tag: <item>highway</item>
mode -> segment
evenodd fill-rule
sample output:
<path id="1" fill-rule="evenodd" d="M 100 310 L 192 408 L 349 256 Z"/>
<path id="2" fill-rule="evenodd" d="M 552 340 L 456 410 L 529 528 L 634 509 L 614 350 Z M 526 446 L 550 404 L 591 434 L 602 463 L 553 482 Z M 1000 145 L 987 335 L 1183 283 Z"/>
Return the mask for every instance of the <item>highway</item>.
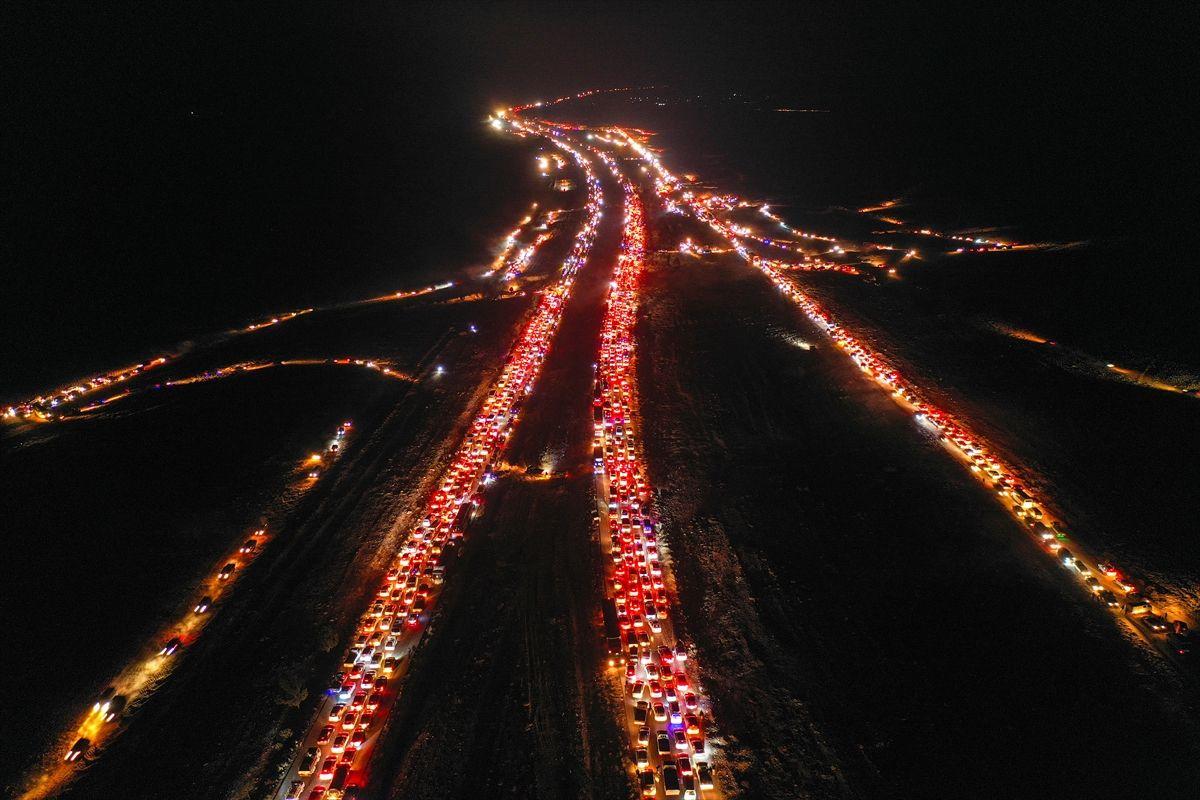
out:
<path id="1" fill-rule="evenodd" d="M 408 533 L 370 607 L 362 614 L 355 637 L 343 656 L 343 671 L 333 679 L 276 792 L 278 798 L 335 798 L 370 781 L 370 764 L 379 731 L 384 729 L 401 687 L 408 654 L 419 643 L 436 606 L 445 573 L 445 556 L 463 536 L 465 526 L 482 504 L 496 464 L 520 416 L 521 405 L 534 390 L 539 372 L 557 333 L 576 274 L 586 262 L 603 212 L 603 193 L 589 161 L 581 152 L 553 135 L 548 140 L 569 155 L 584 174 L 588 190 L 586 217 L 577 232 L 572 250 L 562 264 L 559 279 L 545 290 L 506 359 L 500 374 L 438 486 L 426 504 L 420 523 Z"/>
<path id="2" fill-rule="evenodd" d="M 621 686 L 629 745 L 642 797 L 722 797 L 713 776 L 716 744 L 705 736 L 712 713 L 700 682 L 700 672 L 695 654 L 675 633 L 673 622 L 678 607 L 671 597 L 674 582 L 658 536 L 665 535 L 651 505 L 652 490 L 641 447 L 639 407 L 635 368 L 636 348 L 633 329 L 637 314 L 638 286 L 645 259 L 646 228 L 641 201 L 633 185 L 620 174 L 614 160 L 605 160 L 624 188 L 624 233 L 603 324 L 594 398 L 597 503 L 602 551 L 610 557 L 605 583 L 619 632 L 611 669 Z"/>
<path id="3" fill-rule="evenodd" d="M 1146 596 L 1144 582 L 1079 539 L 1056 498 L 1035 490 L 1034 472 L 977 432 L 981 427 L 934 404 L 934 392 L 901 371 L 884 347 L 856 331 L 799 280 L 802 273 L 831 272 L 853 279 L 900 278 L 896 266 L 921 257 L 916 250 L 796 229 L 764 203 L 709 190 L 694 176 L 680 177 L 668 170 L 644 131 L 546 121 L 533 116 L 541 108 L 597 94 L 594 90 L 544 103 L 513 106 L 488 119 L 499 132 L 543 142 L 556 151 L 536 158 L 542 177 L 573 167 L 583 177 L 588 197 L 569 248 L 554 276 L 532 292 L 533 304 L 470 417 L 465 434 L 442 437 L 435 488 L 382 526 L 399 534 L 377 555 L 389 564 L 376 586 L 375 573 L 346 575 L 352 588 L 370 593 L 348 639 L 333 646 L 342 657 L 319 698 L 297 701 L 307 714 L 306 724 L 261 754 L 260 764 L 277 764 L 279 780 L 268 777 L 274 800 L 339 800 L 387 783 L 375 768 L 386 738 L 396 736 L 396 711 L 410 681 L 410 667 L 439 611 L 449 561 L 491 504 L 490 488 L 498 478 L 537 481 L 564 477 L 507 464 L 506 455 L 568 314 L 576 275 L 588 263 L 606 205 L 597 165 L 602 163 L 621 190 L 621 241 L 604 307 L 594 368 L 591 479 L 603 571 L 605 638 L 609 659 L 601 680 L 611 688 L 626 739 L 629 785 L 644 797 L 718 800 L 735 794 L 739 775 L 720 733 L 720 699 L 708 696 L 701 653 L 687 636 L 668 527 L 664 524 L 644 447 L 636 329 L 652 219 L 678 217 L 685 232 L 669 255 L 689 261 L 730 253 L 757 272 L 808 322 L 823 347 L 840 354 L 912 421 L 913 437 L 926 437 L 983 488 L 1072 588 L 1076 599 L 1104 607 L 1122 631 L 1140 639 L 1183 677 L 1195 678 L 1191 630 L 1197 621 L 1185 597 Z M 70 743 L 54 768 L 37 775 L 28 798 L 55 796 L 104 749 L 127 715 L 148 700 L 201 636 L 244 571 L 262 555 L 273 534 L 264 527 L 251 530 L 212 569 L 180 616 L 111 682 L 62 741 Z M 143 376 L 151 370 L 179 372 L 176 356 L 163 356 L 83 380 L 11 406 L 3 415 L 11 421 L 37 423 L 78 418 L 147 391 L 206 382 L 280 366 L 333 365 L 366 369 L 411 384 L 419 380 L 385 359 L 357 357 L 241 361 L 150 385 Z M 535 203 L 498 245 L 494 261 L 456 299 L 517 294 L 541 248 L 565 232 L 563 209 L 541 210 Z M 296 464 L 295 481 L 302 489 L 317 485 L 344 454 L 355 430 L 349 419 Z M 1023 249 L 1034 246 L 907 226 L 878 233 L 926 237 L 950 248 L 945 254 Z M 327 307 L 340 308 L 431 295 L 457 286 L 451 282 Z M 226 333 L 241 336 L 325 310 L 306 308 L 273 316 Z M 751 212 L 787 234 L 777 239 L 739 216 Z M 890 203 L 858 210 L 872 216 L 895 205 Z M 1133 372 L 1109 363 L 1106 369 L 1123 376 Z M 813 344 L 788 332 L 804 350 Z M 343 602 L 350 590 L 333 583 Z"/>

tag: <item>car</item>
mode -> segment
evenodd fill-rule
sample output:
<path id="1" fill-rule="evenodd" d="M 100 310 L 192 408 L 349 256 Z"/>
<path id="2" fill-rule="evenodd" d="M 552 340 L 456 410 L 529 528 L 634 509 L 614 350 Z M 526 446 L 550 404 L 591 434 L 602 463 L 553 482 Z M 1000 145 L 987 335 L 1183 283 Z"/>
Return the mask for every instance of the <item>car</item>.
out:
<path id="1" fill-rule="evenodd" d="M 346 705 L 339 703 L 334 705 L 331 709 L 327 719 L 330 722 L 338 722 L 341 718 L 346 709 Z"/>
<path id="2" fill-rule="evenodd" d="M 699 786 L 703 790 L 713 790 L 715 786 L 712 770 L 707 764 L 701 764 L 697 769 L 697 774 Z"/>
<path id="3" fill-rule="evenodd" d="M 699 705 L 697 696 L 693 693 L 686 693 L 684 699 L 685 707 L 690 711 L 696 711 Z"/>
<path id="4" fill-rule="evenodd" d="M 651 730 L 647 727 L 642 727 L 638 729 L 637 739 L 638 745 L 644 747 L 649 744 L 651 737 Z"/>
<path id="5" fill-rule="evenodd" d="M 105 722 L 110 722 L 116 719 L 124 710 L 128 702 L 128 698 L 124 695 L 119 694 L 113 696 L 102 713 L 102 717 Z"/>
<path id="6" fill-rule="evenodd" d="M 230 580 L 236 569 L 236 564 L 232 562 L 229 562 L 220 570 L 217 576 L 218 580 Z"/>
<path id="7" fill-rule="evenodd" d="M 1142 622 L 1148 629 L 1154 633 L 1166 633 L 1169 627 L 1166 619 L 1159 615 L 1155 614 L 1147 614 L 1141 617 Z"/>
<path id="8" fill-rule="evenodd" d="M 1091 572 L 1090 568 L 1080 560 L 1076 558 L 1073 565 L 1076 572 L 1082 576 L 1090 576 Z"/>
<path id="9" fill-rule="evenodd" d="M 327 792 L 328 787 L 322 785 L 318 785 L 312 789 L 308 796 L 307 800 L 321 800 Z"/>
<path id="10" fill-rule="evenodd" d="M 78 760 L 84 756 L 89 748 L 91 743 L 89 739 L 85 737 L 80 737 L 73 744 L 64 757 L 64 761 L 69 762 L 73 762 Z"/>
<path id="11" fill-rule="evenodd" d="M 1166 639 L 1167 644 L 1175 655 L 1185 657 L 1190 655 L 1192 650 L 1192 637 L 1188 634 L 1172 631 L 1167 634 Z"/>
<path id="12" fill-rule="evenodd" d="M 337 766 L 337 759 L 331 756 L 323 762 L 318 776 L 320 780 L 328 780 L 332 779 L 335 770 Z"/>
<path id="13" fill-rule="evenodd" d="M 648 701 L 640 700 L 636 704 L 634 710 L 634 719 L 636 724 L 643 725 L 648 721 L 649 711 Z"/>
<path id="14" fill-rule="evenodd" d="M 250 539 L 244 542 L 239 548 L 239 553 L 244 554 L 249 554 L 253 552 L 257 549 L 257 541 Z"/>
<path id="15" fill-rule="evenodd" d="M 350 743 L 353 747 L 356 750 L 360 749 L 366 740 L 366 730 L 358 729 L 351 736 Z"/>
<path id="16" fill-rule="evenodd" d="M 1098 580 L 1098 579 L 1093 576 L 1088 576 L 1084 581 L 1091 591 L 1095 593 L 1098 593 L 1103 590 L 1103 587 Z"/>
<path id="17" fill-rule="evenodd" d="M 643 770 L 649 767 L 649 754 L 647 749 L 643 748 L 638 748 L 635 752 L 635 762 L 639 770 Z"/>
<path id="18" fill-rule="evenodd" d="M 346 734 L 338 734 L 333 740 L 331 748 L 332 753 L 339 754 L 345 751 L 348 738 Z"/>
<path id="19" fill-rule="evenodd" d="M 686 730 L 689 735 L 697 735 L 700 733 L 701 729 L 699 717 L 695 714 L 687 714 L 684 719 Z"/>
<path id="20" fill-rule="evenodd" d="M 641 793 L 643 797 L 652 797 L 656 796 L 656 773 L 651 769 L 639 771 L 639 781 L 641 789 Z"/>
<path id="21" fill-rule="evenodd" d="M 317 744 L 320 745 L 328 744 L 332 739 L 334 732 L 334 726 L 330 725 L 322 727 L 317 739 Z"/>
<path id="22" fill-rule="evenodd" d="M 305 781 L 301 780 L 293 780 L 290 784 L 284 800 L 299 800 L 305 787 Z"/>
<path id="23" fill-rule="evenodd" d="M 352 711 L 348 711 L 344 715 L 341 722 L 341 726 L 344 731 L 351 731 L 355 729 L 358 721 L 358 715 Z"/>
<path id="24" fill-rule="evenodd" d="M 692 760 L 686 755 L 676 757 L 675 762 L 681 775 L 687 776 L 692 774 L 693 770 Z"/>
<path id="25" fill-rule="evenodd" d="M 101 693 L 93 705 L 92 710 L 95 713 L 106 711 L 112 699 L 115 695 L 116 691 L 115 687 L 109 686 Z"/>
<path id="26" fill-rule="evenodd" d="M 1120 603 L 1116 595 L 1111 590 L 1103 589 L 1096 593 L 1096 599 L 1107 607 L 1112 608 L 1119 607 Z"/>
<path id="27" fill-rule="evenodd" d="M 698 765 L 707 761 L 706 746 L 705 739 L 701 736 L 697 736 L 689 739 L 689 743 L 694 759 Z"/>
<path id="28" fill-rule="evenodd" d="M 1126 597 L 1123 608 L 1126 613 L 1132 616 L 1137 616 L 1152 613 L 1152 608 L 1148 600 L 1139 594 L 1131 591 Z"/>
<path id="29" fill-rule="evenodd" d="M 666 722 L 668 719 L 668 715 L 666 707 L 663 703 L 653 703 L 653 715 L 656 721 L 661 722 Z"/>
<path id="30" fill-rule="evenodd" d="M 682 752 L 687 752 L 689 745 L 684 731 L 676 729 L 672 732 L 672 736 L 674 744 L 675 750 Z"/>
<path id="31" fill-rule="evenodd" d="M 203 614 L 209 611 L 213 602 L 212 597 L 205 594 L 193 609 L 195 614 Z"/>
<path id="32" fill-rule="evenodd" d="M 314 773 L 317 765 L 321 758 L 322 752 L 319 747 L 309 747 L 299 765 L 296 773 L 302 777 L 308 777 Z"/>
<path id="33" fill-rule="evenodd" d="M 180 637 L 173 637 L 165 643 L 159 652 L 159 656 L 166 656 L 173 655 L 179 648 L 182 644 Z"/>
<path id="34" fill-rule="evenodd" d="M 683 724 L 683 716 L 682 711 L 678 702 L 670 702 L 668 705 L 669 717 L 671 725 L 679 725 Z"/>

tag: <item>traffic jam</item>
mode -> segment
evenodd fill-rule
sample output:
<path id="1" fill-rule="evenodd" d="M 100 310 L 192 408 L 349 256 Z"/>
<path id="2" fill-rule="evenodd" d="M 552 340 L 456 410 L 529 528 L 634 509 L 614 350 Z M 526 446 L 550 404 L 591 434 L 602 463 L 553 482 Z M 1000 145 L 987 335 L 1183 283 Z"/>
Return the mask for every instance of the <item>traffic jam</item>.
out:
<path id="1" fill-rule="evenodd" d="M 640 446 L 634 339 L 639 283 L 645 257 L 646 228 L 642 204 L 633 186 L 618 173 L 614 160 L 601 154 L 623 187 L 625 208 L 623 236 L 603 319 L 593 404 L 594 432 L 593 449 L 599 507 L 601 545 L 607 559 L 605 613 L 609 621 L 611 668 L 620 672 L 627 728 L 639 790 L 642 797 L 720 797 L 712 771 L 713 747 L 705 738 L 710 712 L 699 685 L 698 668 L 686 645 L 675 637 L 671 622 L 674 617 L 659 537 L 660 527 L 651 506 L 651 490 Z"/>
<path id="2" fill-rule="evenodd" d="M 1031 487 L 1031 481 L 953 415 L 935 406 L 913 382 L 836 320 L 835 316 L 800 288 L 775 261 L 763 258 L 748 248 L 736 227 L 718 217 L 708 199 L 682 187 L 681 182 L 663 166 L 658 157 L 636 138 L 619 128 L 616 132 L 655 174 L 655 192 L 676 208 L 684 208 L 731 246 L 740 258 L 763 273 L 779 291 L 797 305 L 863 373 L 890 394 L 893 400 L 942 443 L 994 496 L 1049 557 L 1055 559 L 1090 598 L 1123 617 L 1142 638 L 1174 662 L 1182 663 L 1191 653 L 1190 621 L 1183 612 L 1154 603 L 1142 593 L 1143 584 L 1111 561 L 1090 554 L 1071 534 L 1068 526 Z M 717 206 L 740 205 L 743 201 L 727 196 Z"/>
<path id="3" fill-rule="evenodd" d="M 365 358 L 342 357 L 321 359 L 289 359 L 270 361 L 247 361 L 215 368 L 190 376 L 157 383 L 141 390 L 127 390 L 121 393 L 79 408 L 79 414 L 86 414 L 107 408 L 117 401 L 136 395 L 144 391 L 164 389 L 209 382 L 277 367 L 304 366 L 348 366 L 362 368 L 396 380 L 412 380 L 411 376 L 397 370 L 388 361 Z"/>
<path id="4" fill-rule="evenodd" d="M 538 303 L 504 361 L 503 367 L 436 488 L 431 492 L 419 520 L 406 534 L 369 607 L 360 617 L 352 640 L 304 739 L 300 744 L 276 795 L 289 800 L 304 798 L 331 800 L 358 793 L 366 783 L 372 749 L 398 696 L 393 686 L 407 671 L 407 658 L 424 633 L 444 581 L 447 557 L 463 536 L 466 525 L 482 508 L 484 490 L 496 479 L 492 469 L 518 421 L 522 404 L 532 391 L 558 329 L 578 270 L 586 264 L 604 208 L 601 187 L 586 156 L 553 133 L 515 122 L 513 126 L 532 135 L 543 136 L 573 160 L 585 175 L 587 187 L 585 218 L 562 265 L 559 280 L 541 292 Z"/>
<path id="5" fill-rule="evenodd" d="M 259 555 L 270 538 L 266 524 L 251 529 L 234 551 L 221 558 L 192 598 L 182 616 L 169 626 L 156 642 L 146 647 L 147 655 L 129 666 L 99 695 L 78 726 L 62 759 L 68 765 L 94 758 L 101 741 L 118 728 L 126 711 L 145 699 L 169 675 L 171 668 L 186 650 L 199 638 L 225 595 L 230 592 L 237 579 Z M 343 453 L 354 425 L 348 420 L 338 426 L 321 451 L 311 453 L 297 467 L 301 489 L 312 487 L 321 476 Z M 42 775 L 36 794 L 48 795 L 58 784 L 55 774 Z"/>
<path id="6" fill-rule="evenodd" d="M 41 423 L 77 418 L 79 413 L 93 412 L 135 393 L 135 389 L 128 388 L 130 383 L 150 370 L 178 360 L 178 356 L 162 355 L 144 363 L 136 364 L 78 380 L 71 384 L 7 406 L 0 414 L 0 420 L 12 423 L 26 422 Z M 307 308 L 279 314 L 226 332 L 229 336 L 248 334 L 267 329 L 312 313 L 347 307 L 416 298 L 454 287 L 456 283 L 449 281 L 412 290 L 404 290 L 376 297 L 352 301 L 341 305 L 322 308 Z M 341 365 L 351 364 L 379 370 L 384 376 L 399 377 L 386 362 L 359 358 L 332 358 L 320 360 L 290 360 L 270 362 L 246 362 L 218 368 L 192 377 L 168 380 L 154 385 L 155 389 L 224 377 L 237 372 L 249 372 L 269 366 L 326 363 Z M 116 389 L 115 393 L 74 410 L 79 401 L 103 391 Z"/>
<path id="7" fill-rule="evenodd" d="M 59 418 L 61 414 L 60 406 L 64 406 L 83 397 L 102 390 L 119 387 L 123 384 L 153 368 L 161 366 L 171 360 L 166 356 L 160 356 L 146 363 L 141 363 L 82 379 L 72 384 L 6 407 L 2 417 L 8 421 L 48 422 Z"/>

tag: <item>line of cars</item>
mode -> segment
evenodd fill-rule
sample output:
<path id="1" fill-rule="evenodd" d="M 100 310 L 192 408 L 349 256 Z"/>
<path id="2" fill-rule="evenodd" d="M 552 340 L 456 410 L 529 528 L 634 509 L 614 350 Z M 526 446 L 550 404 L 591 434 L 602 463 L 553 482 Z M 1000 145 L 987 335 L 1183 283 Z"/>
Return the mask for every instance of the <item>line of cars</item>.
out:
<path id="1" fill-rule="evenodd" d="M 659 543 L 659 524 L 651 507 L 651 492 L 636 430 L 637 400 L 633 327 L 636 321 L 638 283 L 644 262 L 646 229 L 641 201 L 631 184 L 620 175 L 613 159 L 601 154 L 623 186 L 625 201 L 624 233 L 603 319 L 593 403 L 594 432 L 593 455 L 603 505 L 601 539 L 610 563 L 606 568 L 606 616 L 613 622 L 609 646 L 612 668 L 623 670 L 622 688 L 639 790 L 643 797 L 720 797 L 712 770 L 712 748 L 705 735 L 709 716 L 696 679 L 699 670 L 684 644 L 676 640 L 671 622 L 673 615 Z"/>
<path id="2" fill-rule="evenodd" d="M 534 311 L 506 356 L 499 376 L 489 391 L 445 473 L 429 497 L 416 524 L 407 533 L 366 612 L 360 617 L 353 639 L 315 719 L 281 785 L 278 796 L 287 800 L 331 800 L 356 795 L 365 783 L 371 748 L 397 698 L 387 684 L 408 665 L 402 661 L 424 632 L 444 580 L 446 556 L 483 503 L 483 491 L 494 479 L 492 467 L 509 439 L 526 397 L 531 393 L 561 321 L 577 271 L 583 266 L 592 248 L 603 207 L 602 188 L 585 156 L 552 132 L 530 129 L 531 134 L 544 136 L 574 159 L 586 176 L 588 195 L 584 221 L 561 268 L 561 280 L 544 290 Z"/>
<path id="3" fill-rule="evenodd" d="M 103 389 L 120 387 L 149 370 L 176 360 L 178 356 L 157 356 L 149 361 L 78 380 L 71 384 L 5 407 L 0 414 L 0 421 L 18 422 L 22 421 L 47 422 L 61 419 L 65 413 L 63 409 L 86 396 Z M 337 306 L 320 308 L 305 308 L 278 314 L 226 332 L 231 335 L 248 334 L 278 325 L 317 311 L 324 311 Z M 454 286 L 453 281 L 414 290 L 400 291 L 387 295 L 350 302 L 344 305 L 352 305 L 406 299 L 428 294 Z M 105 398 L 79 410 L 84 412 L 98 409 L 113 401 L 129 395 L 128 391 Z M 190 382 L 195 378 L 167 382 L 161 385 L 171 385 Z"/>
<path id="4" fill-rule="evenodd" d="M 200 636 L 210 617 L 214 606 L 233 583 L 241 570 L 257 557 L 268 537 L 267 527 L 263 525 L 252 530 L 234 552 L 223 558 L 202 590 L 204 592 L 172 627 L 169 634 L 152 654 L 141 663 L 130 666 L 114 684 L 103 691 L 86 714 L 78 729 L 76 738 L 63 757 L 63 762 L 72 763 L 82 760 L 121 717 L 131 702 L 157 683 L 171 659 Z M 341 424 L 320 453 L 312 453 L 300 466 L 309 476 L 308 486 L 320 473 L 313 470 L 325 468 L 342 453 L 353 424 L 349 419 Z"/>
<path id="5" fill-rule="evenodd" d="M 706 196 L 679 190 L 678 182 L 647 149 L 642 148 L 643 158 L 657 169 L 656 191 L 679 206 L 688 207 L 694 216 L 728 242 L 741 258 L 759 270 L 864 371 L 920 424 L 927 426 L 1004 505 L 1014 518 L 1030 531 L 1043 548 L 1077 578 L 1097 601 L 1115 611 L 1124 611 L 1136 627 L 1172 658 L 1188 657 L 1193 647 L 1188 621 L 1181 618 L 1171 619 L 1138 591 L 1139 583 L 1111 562 L 1067 549 L 1068 531 L 1066 524 L 1048 511 L 1018 470 L 1007 464 L 960 421 L 923 398 L 918 388 L 874 350 L 848 332 L 835 317 L 785 275 L 786 266 L 753 253 L 744 243 L 737 227 L 721 219 Z M 724 197 L 715 207 L 744 204 L 735 198 Z"/>
<path id="6" fill-rule="evenodd" d="M 44 395 L 28 399 L 7 407 L 0 418 L 11 421 L 22 421 L 48 422 L 58 418 L 60 406 L 70 403 L 96 391 L 123 384 L 150 369 L 163 365 L 170 359 L 166 356 L 160 356 L 148 362 L 136 364 L 80 380 L 71 385 L 54 390 Z"/>

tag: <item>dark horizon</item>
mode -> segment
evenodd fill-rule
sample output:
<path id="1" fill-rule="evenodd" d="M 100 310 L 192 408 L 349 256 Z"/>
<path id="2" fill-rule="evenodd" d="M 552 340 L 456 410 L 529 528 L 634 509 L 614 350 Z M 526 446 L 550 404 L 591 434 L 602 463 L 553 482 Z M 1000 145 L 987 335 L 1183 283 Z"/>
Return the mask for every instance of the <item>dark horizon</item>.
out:
<path id="1" fill-rule="evenodd" d="M 1184 119 L 1197 61 L 1187 48 L 1187 18 L 1139 10 L 1023 9 L 976 14 L 789 7 L 699 5 L 680 15 L 668 8 L 628 5 L 360 8 L 346 17 L 310 3 L 281 18 L 249 8 L 16 9 L 10 24 L 4 115 L 9 124 L 5 258 L 9 271 L 0 358 L 13 385 L 26 390 L 74 376 L 47 362 L 95 368 L 83 350 L 96 347 L 105 366 L 266 313 L 399 287 L 429 262 L 466 263 L 487 244 L 483 232 L 463 235 L 443 211 L 486 194 L 486 172 L 503 159 L 477 125 L 497 105 L 554 97 L 588 88 L 652 84 L 720 98 L 736 91 L 755 100 L 824 108 L 849 121 L 856 151 L 890 165 L 879 193 L 923 191 L 934 200 L 991 196 L 1063 235 L 1124 239 L 1152 249 L 1154 265 L 1183 259 L 1195 199 L 1195 146 Z"/>

